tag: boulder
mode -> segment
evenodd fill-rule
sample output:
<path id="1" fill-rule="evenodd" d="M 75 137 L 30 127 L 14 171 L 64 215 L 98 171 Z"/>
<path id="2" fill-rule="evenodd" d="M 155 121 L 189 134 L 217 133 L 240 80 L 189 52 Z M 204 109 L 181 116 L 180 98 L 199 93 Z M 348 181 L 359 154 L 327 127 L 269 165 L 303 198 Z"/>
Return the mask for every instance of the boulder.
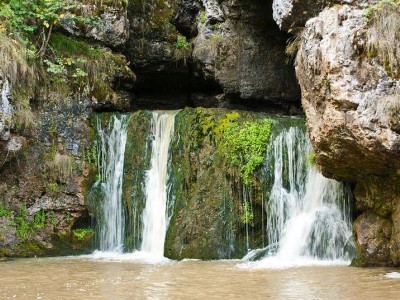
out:
<path id="1" fill-rule="evenodd" d="M 306 23 L 302 38 L 302 42 L 296 60 L 296 74 L 302 90 L 302 103 L 307 119 L 308 132 L 316 154 L 316 161 L 325 176 L 355 183 L 356 214 L 361 214 L 355 223 L 354 229 L 360 265 L 383 265 L 398 264 L 400 238 L 395 225 L 400 221 L 398 211 L 400 195 L 398 188 L 400 160 L 400 137 L 398 129 L 398 123 L 400 96 L 400 80 L 391 74 L 377 57 L 372 57 L 367 53 L 366 34 L 369 25 L 364 6 L 377 1 L 359 1 L 351 5 L 337 5 L 326 9 Z"/>

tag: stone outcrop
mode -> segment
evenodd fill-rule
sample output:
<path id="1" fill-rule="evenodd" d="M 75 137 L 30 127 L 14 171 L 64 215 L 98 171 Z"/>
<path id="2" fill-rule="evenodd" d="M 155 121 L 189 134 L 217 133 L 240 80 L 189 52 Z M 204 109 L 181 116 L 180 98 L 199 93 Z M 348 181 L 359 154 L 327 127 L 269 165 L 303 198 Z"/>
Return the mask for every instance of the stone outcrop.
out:
<path id="1" fill-rule="evenodd" d="M 11 130 L 15 122 L 13 117 L 14 113 L 13 103 L 12 98 L 12 88 L 10 83 L 6 76 L 3 76 L 0 70 L 0 91 L 1 95 L 0 104 L 0 168 L 7 162 L 16 156 L 26 145 L 26 139 L 22 136 L 15 134 Z"/>
<path id="2" fill-rule="evenodd" d="M 287 57 L 283 54 L 288 36 L 279 31 L 272 19 L 271 3 L 268 1 L 262 2 L 237 1 L 223 1 L 219 4 L 215 1 L 204 1 L 205 13 L 198 24 L 199 34 L 193 41 L 193 64 L 194 76 L 193 80 L 194 88 L 201 92 L 201 85 L 220 87 L 226 99 L 240 99 L 245 103 L 255 101 L 261 105 L 267 103 L 279 104 L 287 107 L 297 102 L 300 97 L 299 90 L 291 66 L 287 64 Z"/>
<path id="3" fill-rule="evenodd" d="M 81 4 L 77 6 L 74 15 L 81 15 L 93 19 L 92 23 L 84 24 L 80 23 L 72 18 L 71 13 L 67 13 L 62 20 L 62 25 L 65 30 L 73 35 L 97 41 L 114 48 L 122 46 L 127 40 L 129 36 L 129 22 L 127 18 L 127 8 L 124 1 L 113 1 L 109 4 L 105 3 L 101 5 L 89 4 Z"/>
<path id="4" fill-rule="evenodd" d="M 332 6 L 336 4 L 348 4 L 363 9 L 377 2 L 377 0 L 299 0 L 273 0 L 273 18 L 282 30 L 290 31 L 291 30 L 299 27 L 303 27 L 308 20 L 318 15 L 324 8 Z"/>
<path id="5" fill-rule="evenodd" d="M 359 265 L 380 265 L 399 264 L 399 237 L 396 225 L 399 221 L 397 212 L 400 205 L 400 194 L 398 189 L 400 160 L 400 137 L 398 127 L 400 96 L 400 81 L 391 75 L 377 59 L 367 55 L 366 38 L 365 34 L 368 24 L 364 9 L 367 5 L 378 1 L 350 1 L 355 5 L 337 5 L 325 9 L 316 17 L 311 19 L 306 23 L 296 61 L 296 74 L 302 90 L 302 104 L 307 117 L 308 130 L 316 155 L 316 161 L 325 176 L 355 183 L 356 214 L 361 214 L 353 227 L 359 256 L 355 262 Z"/>
<path id="6" fill-rule="evenodd" d="M 169 94 L 175 95 L 172 100 L 179 105 L 230 107 L 232 102 L 238 103 L 241 99 L 253 106 L 277 104 L 286 108 L 298 104 L 300 97 L 299 89 L 291 66 L 287 65 L 284 50 L 288 36 L 279 30 L 272 18 L 271 2 L 249 2 L 244 0 L 226 1 L 205 0 L 200 2 L 184 0 L 172 0 L 168 1 L 157 1 L 152 5 L 146 2 L 134 1 L 129 5 L 130 35 L 125 52 L 138 78 L 134 90 L 137 98 L 146 97 L 152 99 L 151 95 L 161 95 L 165 100 Z M 179 38 L 183 43 L 178 43 Z"/>

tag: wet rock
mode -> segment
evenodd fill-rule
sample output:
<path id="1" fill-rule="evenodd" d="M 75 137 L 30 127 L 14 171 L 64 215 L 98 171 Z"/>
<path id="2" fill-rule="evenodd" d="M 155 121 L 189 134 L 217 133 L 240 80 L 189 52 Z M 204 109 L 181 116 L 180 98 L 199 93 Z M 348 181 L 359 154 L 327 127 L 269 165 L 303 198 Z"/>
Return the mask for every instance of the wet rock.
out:
<path id="1" fill-rule="evenodd" d="M 359 257 L 353 261 L 353 265 L 364 266 L 383 266 L 390 265 L 390 249 L 389 244 L 391 233 L 392 224 L 387 220 L 383 219 L 383 218 L 371 213 L 365 213 L 358 217 L 354 224 L 354 227 L 353 231 L 357 250 Z"/>
<path id="2" fill-rule="evenodd" d="M 6 217 L 7 216 L 4 216 L 0 217 L 0 248 L 6 248 L 14 245 L 18 243 L 18 239 L 16 235 L 16 230 L 15 225 L 12 224 L 11 220 Z M 0 252 L 0 256 L 2 256 L 1 251 Z"/>

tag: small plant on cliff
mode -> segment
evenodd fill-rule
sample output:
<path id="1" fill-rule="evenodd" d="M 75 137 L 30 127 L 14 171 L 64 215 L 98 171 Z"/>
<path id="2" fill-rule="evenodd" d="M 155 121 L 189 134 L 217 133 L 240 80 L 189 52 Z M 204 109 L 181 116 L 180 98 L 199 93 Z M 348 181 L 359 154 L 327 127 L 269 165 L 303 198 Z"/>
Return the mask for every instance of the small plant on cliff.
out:
<path id="1" fill-rule="evenodd" d="M 315 166 L 315 153 L 313 150 L 309 152 L 308 156 L 308 160 L 311 166 Z"/>
<path id="2" fill-rule="evenodd" d="M 200 21 L 203 25 L 206 21 L 206 15 L 205 11 L 202 11 L 200 14 Z"/>
<path id="3" fill-rule="evenodd" d="M 292 36 L 288 39 L 286 43 L 285 54 L 288 56 L 287 63 L 292 62 L 301 46 L 302 38 L 301 40 L 304 31 L 304 27 L 294 27 L 296 28 L 291 28 L 288 32 L 292 34 Z"/>
<path id="4" fill-rule="evenodd" d="M 79 240 L 84 240 L 88 234 L 89 235 L 93 234 L 93 229 L 89 228 L 81 228 L 79 229 L 74 229 L 72 232 L 74 237 L 75 237 Z"/>
<path id="5" fill-rule="evenodd" d="M 21 207 L 14 220 L 16 228 L 16 232 L 17 236 L 22 244 L 28 238 L 31 228 L 30 224 L 26 221 L 27 211 L 26 204 L 23 204 Z"/>
<path id="6" fill-rule="evenodd" d="M 253 220 L 254 222 L 254 215 L 252 210 L 248 201 L 244 201 L 243 204 L 242 209 L 241 222 L 244 224 L 248 224 L 252 226 L 254 225 Z"/>
<path id="7" fill-rule="evenodd" d="M 6 217 L 7 219 L 11 219 L 13 217 L 13 213 L 11 209 L 7 208 L 4 204 L 0 202 L 0 217 Z"/>
<path id="8" fill-rule="evenodd" d="M 42 210 L 37 212 L 34 215 L 33 223 L 33 227 L 36 229 L 41 229 L 45 227 L 46 221 L 46 213 Z"/>
<path id="9" fill-rule="evenodd" d="M 190 46 L 190 44 L 187 40 L 185 36 L 179 35 L 178 34 L 177 39 L 174 45 L 177 49 L 185 50 L 189 50 Z"/>
<path id="10" fill-rule="evenodd" d="M 367 52 L 370 57 L 376 57 L 380 63 L 384 66 L 389 75 L 397 78 L 400 74 L 400 0 L 382 0 L 376 4 L 369 7 L 365 13 L 368 19 L 368 27 L 366 35 L 367 41 Z"/>
<path id="11" fill-rule="evenodd" d="M 183 60 L 183 61 L 186 66 L 186 61 L 187 59 L 190 55 L 190 42 L 187 41 L 185 36 L 179 35 L 178 34 L 176 42 L 174 43 L 175 49 L 174 55 L 176 60 Z"/>

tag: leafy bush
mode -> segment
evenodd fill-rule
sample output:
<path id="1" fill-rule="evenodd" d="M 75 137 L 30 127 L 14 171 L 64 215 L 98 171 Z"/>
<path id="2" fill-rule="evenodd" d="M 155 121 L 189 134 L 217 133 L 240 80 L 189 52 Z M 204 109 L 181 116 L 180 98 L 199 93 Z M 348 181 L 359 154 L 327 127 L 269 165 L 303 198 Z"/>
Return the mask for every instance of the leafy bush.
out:
<path id="1" fill-rule="evenodd" d="M 178 34 L 177 39 L 174 45 L 177 49 L 184 50 L 189 50 L 190 46 L 190 44 L 187 40 L 185 36 L 179 35 Z"/>
<path id="2" fill-rule="evenodd" d="M 240 167 L 241 176 L 245 185 L 249 185 L 251 182 L 251 176 L 254 171 L 263 164 L 268 143 L 271 132 L 272 121 L 268 119 L 261 119 L 263 120 L 251 121 L 246 122 L 240 126 L 237 122 L 231 124 L 225 129 L 224 134 L 219 147 L 219 151 L 223 153 L 225 157 L 225 161 L 230 165 Z"/>

